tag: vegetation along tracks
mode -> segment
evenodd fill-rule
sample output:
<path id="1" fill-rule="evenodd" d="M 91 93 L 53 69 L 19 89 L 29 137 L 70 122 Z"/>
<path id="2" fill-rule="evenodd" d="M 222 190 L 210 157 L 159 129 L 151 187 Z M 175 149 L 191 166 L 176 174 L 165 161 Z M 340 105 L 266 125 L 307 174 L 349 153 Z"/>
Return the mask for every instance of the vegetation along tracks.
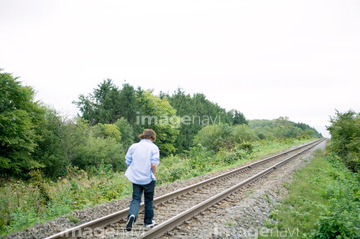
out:
<path id="1" fill-rule="evenodd" d="M 48 237 L 48 239 L 57 238 L 151 238 L 155 238 L 160 236 L 212 206 L 236 192 L 258 180 L 292 159 L 323 141 L 323 138 L 269 157 L 236 169 L 209 179 L 159 197 L 154 199 L 154 204 L 157 226 L 152 229 L 149 229 L 142 226 L 142 214 L 140 214 L 137 222 L 132 231 L 128 232 L 125 230 L 126 218 L 129 209 L 125 209 L 67 230 Z M 141 203 L 141 211 L 145 205 Z"/>

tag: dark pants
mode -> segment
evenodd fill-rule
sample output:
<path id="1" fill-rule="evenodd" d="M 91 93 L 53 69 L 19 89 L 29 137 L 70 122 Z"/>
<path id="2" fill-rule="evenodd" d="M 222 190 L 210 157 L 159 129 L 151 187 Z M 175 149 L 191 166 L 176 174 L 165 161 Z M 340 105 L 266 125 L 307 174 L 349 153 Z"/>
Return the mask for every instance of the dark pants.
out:
<path id="1" fill-rule="evenodd" d="M 155 185 L 155 181 L 153 181 L 146 185 L 142 185 L 134 184 L 133 182 L 133 189 L 132 200 L 130 204 L 130 210 L 129 208 L 128 219 L 130 215 L 134 215 L 135 217 L 135 222 L 137 219 L 141 201 L 142 194 L 144 190 L 144 194 L 145 212 L 144 220 L 144 224 L 151 224 L 154 216 L 153 207 L 153 200 Z"/>

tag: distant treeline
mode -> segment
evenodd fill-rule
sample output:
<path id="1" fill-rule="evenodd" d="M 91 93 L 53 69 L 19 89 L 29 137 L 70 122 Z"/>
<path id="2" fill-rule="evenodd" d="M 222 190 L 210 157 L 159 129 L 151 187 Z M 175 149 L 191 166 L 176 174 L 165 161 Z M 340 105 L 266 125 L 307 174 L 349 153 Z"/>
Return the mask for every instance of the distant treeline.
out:
<path id="1" fill-rule="evenodd" d="M 121 88 L 117 86 L 109 79 L 102 81 L 89 95 L 82 95 L 73 102 L 79 108 L 80 116 L 70 119 L 63 116 L 50 107 L 34 101 L 34 89 L 28 86 L 22 86 L 20 81 L 8 73 L 0 72 L 0 94 L 1 98 L 0 107 L 0 177 L 27 177 L 32 170 L 40 170 L 45 177 L 55 178 L 66 175 L 71 167 L 77 167 L 90 171 L 95 169 L 102 165 L 109 165 L 115 170 L 123 170 L 127 167 L 124 162 L 124 156 L 127 149 L 132 143 L 138 140 L 137 136 L 146 128 L 153 128 L 157 134 L 156 144 L 160 147 L 162 156 L 185 153 L 193 146 L 200 144 L 210 150 L 229 149 L 235 144 L 241 143 L 245 144 L 257 140 L 280 140 L 286 138 L 301 138 L 322 137 L 314 128 L 302 123 L 294 123 L 283 117 L 273 120 L 254 120 L 248 121 L 240 111 L 234 110 L 227 111 L 219 105 L 208 100 L 204 94 L 198 93 L 191 95 L 179 88 L 172 94 L 161 93 L 155 96 L 152 91 L 136 88 L 125 82 Z"/>

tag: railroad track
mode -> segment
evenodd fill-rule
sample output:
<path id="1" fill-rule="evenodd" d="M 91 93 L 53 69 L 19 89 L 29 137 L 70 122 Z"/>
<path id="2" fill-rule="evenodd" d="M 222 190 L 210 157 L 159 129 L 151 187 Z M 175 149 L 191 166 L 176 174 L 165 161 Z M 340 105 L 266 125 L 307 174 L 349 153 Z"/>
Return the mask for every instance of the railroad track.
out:
<path id="1" fill-rule="evenodd" d="M 142 226 L 143 216 L 141 212 L 137 221 L 134 226 L 132 231 L 128 232 L 125 229 L 126 219 L 128 212 L 128 208 L 69 229 L 48 237 L 46 239 L 63 238 L 156 238 L 170 231 L 210 207 L 218 203 L 242 189 L 247 187 L 278 168 L 282 165 L 320 143 L 325 139 L 320 139 L 266 158 L 228 172 L 181 189 L 156 198 L 153 201 L 157 225 L 153 229 L 149 229 Z M 144 206 L 142 202 L 140 210 L 143 210 Z"/>

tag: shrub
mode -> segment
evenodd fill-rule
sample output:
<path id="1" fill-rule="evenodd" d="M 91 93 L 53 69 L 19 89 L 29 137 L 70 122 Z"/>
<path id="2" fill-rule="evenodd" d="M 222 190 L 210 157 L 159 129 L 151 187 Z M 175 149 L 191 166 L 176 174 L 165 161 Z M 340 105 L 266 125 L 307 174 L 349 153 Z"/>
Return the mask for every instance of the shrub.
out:
<path id="1" fill-rule="evenodd" d="M 336 111 L 336 116 L 330 118 L 331 125 L 327 129 L 331 135 L 331 142 L 328 149 L 336 155 L 343 159 L 345 163 L 353 172 L 360 171 L 360 146 L 359 148 L 360 140 L 360 114 L 356 115 L 355 111 L 349 110 L 348 112 L 342 113 Z"/>
<path id="2" fill-rule="evenodd" d="M 232 147 L 232 127 L 227 124 L 217 124 L 213 125 L 208 125 L 201 129 L 198 133 L 194 138 L 194 145 L 196 145 L 200 144 L 206 148 L 210 150 L 212 150 L 216 152 L 221 148 L 226 148 L 228 149 Z"/>
<path id="3" fill-rule="evenodd" d="M 324 208 L 326 209 L 319 218 L 317 231 L 312 233 L 312 238 L 360 238 L 360 193 L 359 195 L 360 187 L 360 183 L 357 177 L 357 175 L 349 171 L 336 156 L 332 155 L 326 159 L 331 163 L 333 168 L 328 173 L 333 179 L 329 185 L 327 191 L 323 195 L 328 201 L 328 205 Z"/>
<path id="4" fill-rule="evenodd" d="M 196 145 L 198 146 L 193 147 L 192 146 L 188 152 L 188 158 L 190 166 L 192 169 L 197 168 L 201 168 L 206 167 L 204 166 L 210 162 L 212 160 L 208 160 L 213 156 L 214 152 L 210 150 L 209 150 L 200 144 Z"/>
<path id="5" fill-rule="evenodd" d="M 259 139 L 254 130 L 252 129 L 248 126 L 244 124 L 240 125 L 233 126 L 232 135 L 234 142 L 239 143 L 246 141 L 250 142 L 255 141 Z"/>
<path id="6" fill-rule="evenodd" d="M 126 151 L 131 145 L 134 141 L 134 134 L 132 126 L 130 124 L 125 118 L 122 117 L 116 121 L 115 124 L 117 126 L 121 133 L 121 143 L 122 143 L 125 150 Z"/>
<path id="7" fill-rule="evenodd" d="M 126 166 L 124 158 L 125 155 L 121 144 L 113 138 L 102 138 L 90 136 L 87 142 L 78 146 L 73 149 L 74 164 L 81 168 L 86 169 L 92 166 L 98 167 L 102 164 L 111 164 L 114 170 L 125 170 Z"/>

